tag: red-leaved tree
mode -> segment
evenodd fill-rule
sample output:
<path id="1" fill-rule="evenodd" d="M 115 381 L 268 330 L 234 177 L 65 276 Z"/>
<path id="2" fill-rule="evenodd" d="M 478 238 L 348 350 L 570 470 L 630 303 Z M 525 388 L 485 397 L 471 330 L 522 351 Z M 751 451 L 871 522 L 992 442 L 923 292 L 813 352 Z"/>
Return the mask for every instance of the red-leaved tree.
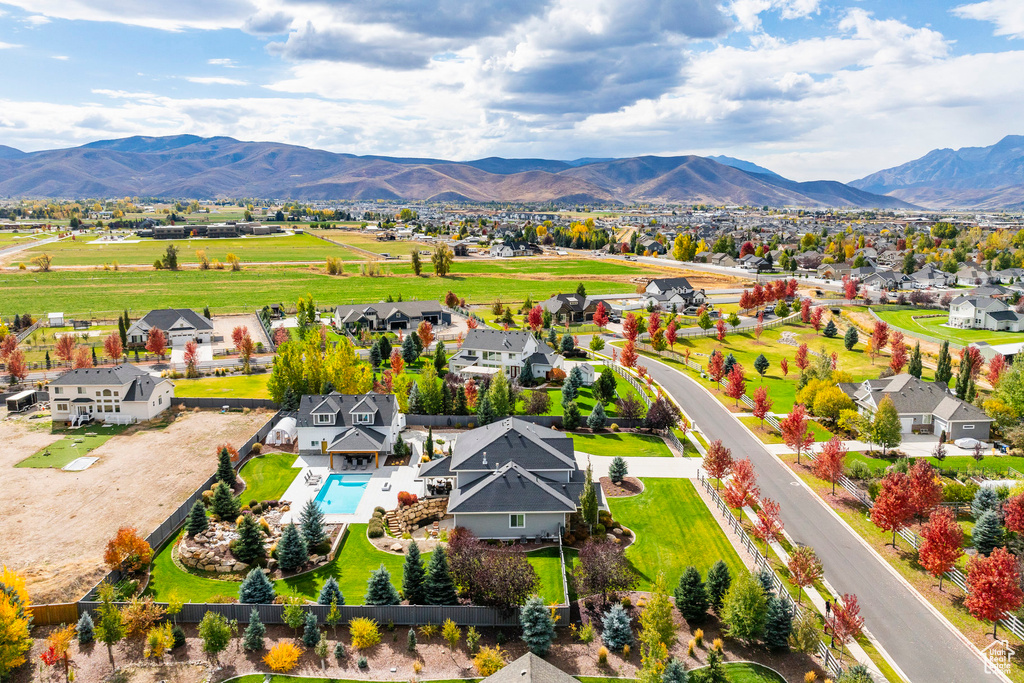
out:
<path id="1" fill-rule="evenodd" d="M 593 322 L 598 328 L 603 330 L 609 322 L 609 316 L 603 302 L 599 302 L 596 308 L 593 318 Z"/>
<path id="2" fill-rule="evenodd" d="M 735 363 L 732 368 L 727 378 L 726 395 L 734 399 L 738 407 L 738 401 L 745 393 L 746 383 L 742 367 L 739 363 Z"/>
<path id="3" fill-rule="evenodd" d="M 795 354 L 795 362 L 798 368 L 801 372 L 807 368 L 809 364 L 808 355 L 808 348 L 806 342 L 799 345 Z"/>
<path id="4" fill-rule="evenodd" d="M 1007 368 L 1007 366 L 1004 355 L 996 354 L 988 364 L 988 373 L 987 377 L 990 384 L 994 387 L 998 382 L 1001 376 Z"/>
<path id="5" fill-rule="evenodd" d="M 822 318 L 824 313 L 824 309 L 819 306 L 813 309 L 811 315 L 811 324 L 815 331 L 819 332 L 822 326 Z"/>
<path id="6" fill-rule="evenodd" d="M 844 275 L 843 280 L 844 294 L 846 299 L 851 300 L 856 299 L 860 284 L 859 279 L 851 278 L 847 275 Z"/>
<path id="7" fill-rule="evenodd" d="M 770 498 L 763 498 L 756 514 L 756 520 L 753 527 L 753 534 L 768 546 L 772 542 L 778 541 L 782 537 L 783 525 L 780 514 L 780 504 Z"/>
<path id="8" fill-rule="evenodd" d="M 807 298 L 803 298 L 801 301 L 801 321 L 806 324 L 810 322 L 811 299 Z"/>
<path id="9" fill-rule="evenodd" d="M 889 327 L 887 323 L 882 321 L 875 322 L 871 338 L 872 347 L 877 354 L 883 351 L 889 340 Z"/>
<path id="10" fill-rule="evenodd" d="M 832 494 L 835 495 L 835 486 L 842 475 L 844 470 L 844 461 L 847 451 L 843 443 L 838 436 L 834 436 L 823 445 L 822 449 L 815 462 L 813 469 L 815 476 L 832 484 Z"/>
<path id="11" fill-rule="evenodd" d="M 752 411 L 753 415 L 760 420 L 760 428 L 764 429 L 764 420 L 773 405 L 773 401 L 768 395 L 766 387 L 762 384 L 755 390 L 754 399 L 754 405 Z"/>
<path id="12" fill-rule="evenodd" d="M 650 313 L 647 324 L 647 331 L 649 336 L 652 340 L 661 328 L 661 316 L 659 310 L 655 310 Z"/>
<path id="13" fill-rule="evenodd" d="M 16 384 L 22 381 L 27 377 L 28 371 L 27 364 L 25 361 L 24 352 L 19 348 L 16 347 L 8 356 L 6 362 L 7 370 L 11 384 Z"/>
<path id="14" fill-rule="evenodd" d="M 732 467 L 731 475 L 722 492 L 723 499 L 730 508 L 739 509 L 756 502 L 760 492 L 756 482 L 756 475 L 751 460 L 747 458 L 735 462 Z"/>
<path id="15" fill-rule="evenodd" d="M 840 599 L 835 602 L 831 614 L 826 626 L 841 644 L 845 645 L 862 632 L 864 620 L 860 613 L 858 598 L 852 594 L 843 594 Z"/>
<path id="16" fill-rule="evenodd" d="M 715 385 L 716 391 L 718 390 L 720 381 L 724 374 L 724 358 L 718 350 L 714 350 L 709 358 L 708 365 L 708 372 Z"/>
<path id="17" fill-rule="evenodd" d="M 540 330 L 543 324 L 543 308 L 538 304 L 530 309 L 527 315 L 527 323 L 531 330 L 536 331 Z"/>
<path id="18" fill-rule="evenodd" d="M 674 350 L 674 344 L 677 340 L 677 324 L 674 319 L 669 322 L 666 331 L 665 338 L 669 345 L 670 349 Z"/>
<path id="19" fill-rule="evenodd" d="M 113 332 L 104 339 L 104 349 L 107 356 L 111 361 L 116 363 L 123 356 L 123 347 L 120 335 L 116 332 Z"/>
<path id="20" fill-rule="evenodd" d="M 725 341 L 726 335 L 726 328 L 725 323 L 720 317 L 715 325 L 716 329 L 716 338 L 720 344 Z"/>
<path id="21" fill-rule="evenodd" d="M 724 446 L 721 440 L 716 440 L 711 442 L 704 456 L 702 466 L 708 476 L 719 481 L 729 474 L 733 466 L 733 460 L 731 454 L 731 450 Z M 718 487 L 718 483 L 716 483 L 716 490 Z"/>
<path id="22" fill-rule="evenodd" d="M 638 354 L 635 348 L 635 344 L 633 340 L 627 340 L 623 348 L 619 358 L 621 364 L 628 368 L 634 367 L 638 358 Z"/>
<path id="23" fill-rule="evenodd" d="M 790 581 L 801 590 L 797 593 L 798 604 L 802 596 L 803 589 L 814 584 L 814 582 L 821 579 L 823 575 L 823 568 L 813 549 L 809 546 L 798 546 L 792 553 L 787 565 L 790 575 Z"/>
<path id="24" fill-rule="evenodd" d="M 922 518 L 941 503 L 943 498 L 943 490 L 934 467 L 925 458 L 915 459 L 914 465 L 908 470 L 908 476 L 911 498 L 910 503 L 915 517 Z"/>
<path id="25" fill-rule="evenodd" d="M 803 404 L 796 404 L 788 416 L 780 421 L 780 429 L 783 442 L 797 454 L 797 463 L 799 464 L 801 454 L 814 443 L 814 437 L 810 429 L 807 411 Z"/>
<path id="26" fill-rule="evenodd" d="M 894 374 L 899 374 L 906 365 L 908 358 L 903 334 L 899 331 L 893 331 L 890 341 L 891 349 L 890 368 Z"/>
<path id="27" fill-rule="evenodd" d="M 1004 519 L 1004 524 L 1007 529 L 1016 533 L 1024 533 L 1024 494 L 1017 494 L 1007 499 L 1002 508 Z"/>
<path id="28" fill-rule="evenodd" d="M 880 490 L 874 502 L 874 506 L 871 511 L 871 520 L 878 527 L 883 530 L 892 532 L 892 546 L 896 547 L 896 533 L 908 525 L 914 514 L 909 478 L 901 472 L 891 472 L 882 480 Z"/>
<path id="29" fill-rule="evenodd" d="M 197 367 L 199 359 L 198 348 L 198 344 L 193 340 L 189 340 L 184 346 L 183 360 L 186 366 L 186 377 L 193 378 L 198 375 Z"/>
<path id="30" fill-rule="evenodd" d="M 950 570 L 963 554 L 963 530 L 956 521 L 954 513 L 949 508 L 938 508 L 932 512 L 930 518 L 921 528 L 922 541 L 918 551 L 920 564 L 930 573 L 939 579 L 939 590 L 941 591 L 944 574 Z"/>
<path id="31" fill-rule="evenodd" d="M 72 369 L 92 368 L 93 364 L 90 348 L 83 345 L 76 345 L 72 354 Z"/>
<path id="32" fill-rule="evenodd" d="M 968 591 L 965 603 L 969 611 L 976 619 L 991 621 L 994 628 L 992 638 L 996 637 L 998 622 L 1006 612 L 1016 611 L 1024 602 L 1024 593 L 1021 589 L 1016 557 L 1004 548 L 997 548 L 987 557 L 979 555 L 969 560 L 967 581 Z"/>
<path id="33" fill-rule="evenodd" d="M 750 290 L 744 289 L 740 296 L 739 306 L 741 310 L 748 311 L 756 305 L 753 300 Z"/>
<path id="34" fill-rule="evenodd" d="M 166 351 L 166 338 L 163 332 L 155 327 L 151 327 L 148 333 L 147 343 L 145 348 L 149 352 L 159 356 L 162 359 Z"/>
<path id="35" fill-rule="evenodd" d="M 789 366 L 788 361 L 785 357 L 780 360 L 780 368 L 783 374 L 784 378 L 788 375 Z"/>
<path id="36" fill-rule="evenodd" d="M 73 334 L 63 334 L 57 337 L 55 344 L 55 354 L 57 358 L 65 363 L 70 363 L 76 345 L 76 341 Z"/>
<path id="37" fill-rule="evenodd" d="M 633 312 L 628 312 L 623 321 L 623 336 L 629 341 L 635 342 L 639 333 L 639 319 Z"/>
<path id="38" fill-rule="evenodd" d="M 242 341 L 245 336 L 249 334 L 246 326 L 237 326 L 233 328 L 231 336 L 232 336 L 233 347 L 237 353 L 239 353 L 242 345 Z"/>

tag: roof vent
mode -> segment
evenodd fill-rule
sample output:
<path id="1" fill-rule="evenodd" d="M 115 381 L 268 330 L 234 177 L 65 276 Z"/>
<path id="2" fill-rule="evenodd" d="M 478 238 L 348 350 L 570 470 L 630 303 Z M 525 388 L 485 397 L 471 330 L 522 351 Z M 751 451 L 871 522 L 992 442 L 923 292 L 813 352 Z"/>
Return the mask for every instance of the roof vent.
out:
<path id="1" fill-rule="evenodd" d="M 488 465 L 487 458 L 487 454 L 485 450 L 482 455 L 482 463 L 485 467 Z"/>

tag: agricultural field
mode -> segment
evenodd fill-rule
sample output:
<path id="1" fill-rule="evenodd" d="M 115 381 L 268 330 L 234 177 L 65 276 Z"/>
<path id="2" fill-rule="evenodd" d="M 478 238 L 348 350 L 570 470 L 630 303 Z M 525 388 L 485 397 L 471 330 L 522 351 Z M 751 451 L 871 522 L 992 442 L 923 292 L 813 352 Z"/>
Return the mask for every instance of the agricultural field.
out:
<path id="1" fill-rule="evenodd" d="M 317 229 L 312 234 L 321 235 L 334 241 L 380 254 L 388 253 L 394 256 L 408 257 L 414 250 L 432 250 L 431 246 L 425 243 L 405 240 L 378 241 L 373 235 L 368 235 L 354 230 L 332 229 Z"/>
<path id="2" fill-rule="evenodd" d="M 941 309 L 930 309 L 911 308 L 904 310 L 875 311 L 879 318 L 911 335 L 916 334 L 924 334 L 940 340 L 945 340 L 963 345 L 974 342 L 987 342 L 993 344 L 1020 342 L 1024 341 L 1024 333 L 952 328 L 945 326 L 948 318 L 948 311 Z M 921 317 L 921 316 L 935 315 L 941 317 Z"/>
<path id="3" fill-rule="evenodd" d="M 43 239 L 54 236 L 52 234 L 44 233 L 14 232 L 0 232 L 0 249 L 14 246 L 39 239 Z"/>
<path id="4" fill-rule="evenodd" d="M 47 253 L 53 257 L 53 266 L 101 266 L 116 261 L 120 266 L 135 265 L 152 266 L 155 260 L 162 258 L 168 246 L 172 244 L 178 249 L 179 264 L 196 264 L 200 261 L 195 252 L 202 250 L 211 261 L 216 259 L 225 264 L 228 253 L 236 255 L 242 262 L 320 262 L 329 256 L 355 261 L 364 260 L 366 256 L 306 234 L 217 239 L 199 238 L 179 240 L 161 240 L 142 238 L 135 242 L 99 242 L 97 238 L 81 238 L 38 246 L 17 254 L 12 259 L 28 261 L 39 253 Z"/>

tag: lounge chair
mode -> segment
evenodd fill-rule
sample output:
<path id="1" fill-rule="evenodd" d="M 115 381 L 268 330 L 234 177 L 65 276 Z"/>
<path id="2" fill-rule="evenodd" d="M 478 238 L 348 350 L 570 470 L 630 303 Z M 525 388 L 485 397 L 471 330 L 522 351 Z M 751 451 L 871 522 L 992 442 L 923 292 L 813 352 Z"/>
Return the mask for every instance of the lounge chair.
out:
<path id="1" fill-rule="evenodd" d="M 361 461 L 361 470 L 366 470 L 368 466 L 368 459 Z"/>
<path id="2" fill-rule="evenodd" d="M 348 463 L 347 459 L 343 458 L 342 459 L 341 468 L 339 468 L 343 471 L 344 471 L 348 469 Z"/>

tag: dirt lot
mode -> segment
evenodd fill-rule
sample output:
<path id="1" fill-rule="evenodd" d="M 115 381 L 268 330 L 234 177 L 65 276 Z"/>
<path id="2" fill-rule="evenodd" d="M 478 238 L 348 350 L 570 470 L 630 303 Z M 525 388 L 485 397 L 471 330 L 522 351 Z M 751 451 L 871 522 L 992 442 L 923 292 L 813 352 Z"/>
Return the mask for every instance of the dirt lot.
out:
<path id="1" fill-rule="evenodd" d="M 269 340 L 263 328 L 255 314 L 246 314 L 242 315 L 217 315 L 212 318 L 214 329 L 214 336 L 222 339 L 213 344 L 214 351 L 230 348 L 233 348 L 232 335 L 233 329 L 238 326 L 243 326 L 247 327 L 254 344 L 263 343 L 265 347 L 269 347 Z"/>
<path id="2" fill-rule="evenodd" d="M 16 468 L 12 466 L 58 438 L 45 431 L 30 428 L 27 420 L 4 420 L 0 425 L 4 447 L 0 449 L 0 470 L 3 480 L 4 504 L 0 510 L 0 563 L 25 573 L 33 603 L 52 603 L 78 598 L 105 573 L 101 562 L 104 545 L 120 525 L 134 525 L 146 536 L 214 472 L 216 465 L 215 447 L 221 443 L 242 444 L 271 417 L 268 411 L 255 411 L 249 414 L 183 413 L 160 428 L 136 427 L 112 438 L 90 454 L 101 459 L 83 472 L 66 472 L 54 469 Z"/>

